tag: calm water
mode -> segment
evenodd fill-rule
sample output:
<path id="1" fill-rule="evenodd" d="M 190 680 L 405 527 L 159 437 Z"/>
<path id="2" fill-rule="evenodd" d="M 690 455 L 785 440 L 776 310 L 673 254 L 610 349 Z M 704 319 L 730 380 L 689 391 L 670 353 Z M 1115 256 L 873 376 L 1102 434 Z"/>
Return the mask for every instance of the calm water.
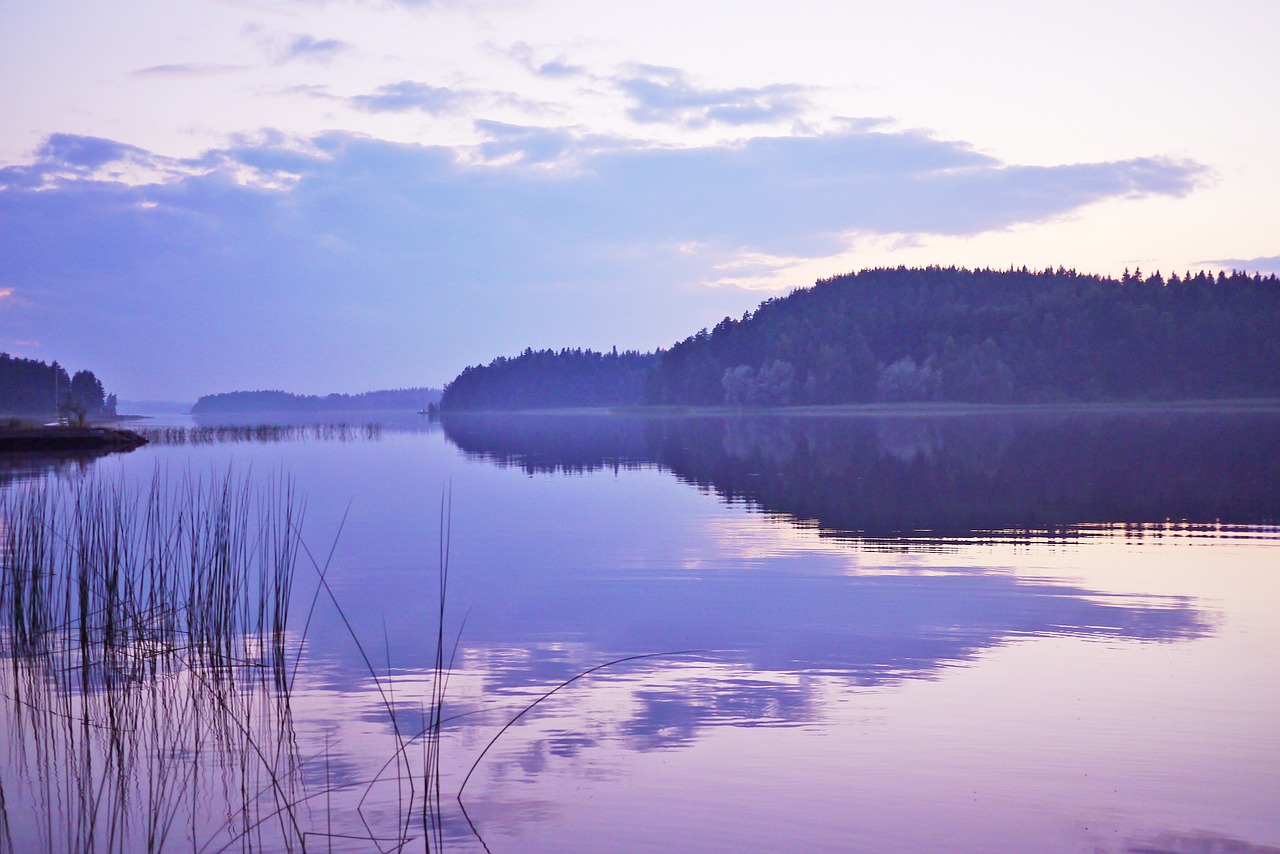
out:
<path id="1" fill-rule="evenodd" d="M 328 578 L 352 631 L 326 599 L 319 599 L 288 706 L 298 759 L 299 820 L 330 837 L 308 836 L 309 850 L 388 850 L 406 815 L 407 781 L 396 777 L 397 733 L 417 733 L 432 690 L 442 496 L 452 500 L 446 642 L 458 641 L 447 696 L 440 771 L 446 847 L 458 851 L 1277 851 L 1280 839 L 1280 413 L 721 419 L 628 419 L 598 416 L 458 418 L 439 426 L 404 418 L 377 429 L 285 431 L 254 437 L 231 433 L 71 465 L 11 464 L 0 480 L 108 476 L 148 482 L 157 471 L 288 473 L 307 500 L 304 540 L 321 563 L 333 547 Z M 13 847 L 45 847 L 60 807 L 46 778 L 61 766 L 31 758 L 37 738 L 9 679 L 0 774 Z M 175 821 L 170 848 L 202 847 L 219 832 L 216 797 Z M 469 824 L 452 798 L 484 748 L 519 711 L 574 675 L 616 658 L 658 653 L 591 673 L 538 704 L 492 744 L 464 789 Z M 315 570 L 305 560 L 298 567 L 295 644 L 315 587 Z M 272 847 L 272 833 L 257 828 L 252 844 Z"/>

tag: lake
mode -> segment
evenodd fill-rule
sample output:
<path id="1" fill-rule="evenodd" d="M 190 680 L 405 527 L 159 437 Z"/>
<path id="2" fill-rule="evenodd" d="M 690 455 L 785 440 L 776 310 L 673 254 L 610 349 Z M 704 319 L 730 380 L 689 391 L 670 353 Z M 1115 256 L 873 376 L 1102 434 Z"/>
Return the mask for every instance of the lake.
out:
<path id="1" fill-rule="evenodd" d="M 1280 841 L 1280 410 L 966 412 L 773 416 L 459 415 L 446 418 L 343 416 L 249 431 L 175 418 L 148 426 L 157 441 L 135 452 L 89 459 L 27 458 L 0 466 L 3 490 L 67 492 L 87 479 L 145 492 L 151 482 L 291 482 L 305 508 L 286 637 L 287 691 L 265 679 L 234 677 L 213 692 L 195 667 L 176 666 L 114 689 L 131 700 L 126 720 L 92 715 L 98 682 L 60 681 L 48 663 L 19 649 L 6 623 L 0 834 L 14 850 L 146 849 L 148 839 L 178 850 L 365 850 L 550 851 L 898 851 L 1277 852 Z M 434 708 L 438 639 L 448 671 L 437 739 L 419 738 Z M 439 602 L 442 538 L 449 556 L 443 624 Z"/>

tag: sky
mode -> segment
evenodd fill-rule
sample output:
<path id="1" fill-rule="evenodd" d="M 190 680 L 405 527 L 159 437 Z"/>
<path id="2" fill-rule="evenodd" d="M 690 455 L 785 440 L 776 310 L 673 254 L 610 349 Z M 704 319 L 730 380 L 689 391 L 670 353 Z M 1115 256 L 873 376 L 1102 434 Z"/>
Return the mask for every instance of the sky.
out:
<path id="1" fill-rule="evenodd" d="M 874 266 L 1065 267 L 1098 274 L 1213 269 L 1280 272 L 1280 112 L 1274 96 L 1280 5 L 1272 0 L 1055 2 L 832 2 L 509 0 L 5 0 L 0 65 L 0 351 L 91 370 L 120 398 L 192 401 L 201 394 L 272 387 L 308 394 L 445 384 L 464 367 L 533 347 L 653 350 L 819 279 Z"/>

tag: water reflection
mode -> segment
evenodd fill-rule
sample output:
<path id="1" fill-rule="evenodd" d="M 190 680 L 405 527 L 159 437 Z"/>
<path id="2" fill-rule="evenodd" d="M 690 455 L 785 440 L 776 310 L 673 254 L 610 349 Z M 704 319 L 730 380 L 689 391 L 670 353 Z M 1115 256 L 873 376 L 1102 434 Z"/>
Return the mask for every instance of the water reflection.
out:
<path id="1" fill-rule="evenodd" d="M 509 719 L 557 685 L 611 658 L 675 649 L 697 652 L 611 666 L 551 697 L 504 735 L 467 788 L 467 807 L 491 850 L 1190 850 L 1248 839 L 1266 843 L 1275 787 L 1274 670 L 1259 664 L 1275 635 L 1265 604 L 1275 596 L 1258 524 L 1276 521 L 1276 417 L 1058 417 L 666 419 L 577 416 L 450 419 L 444 426 L 459 455 L 422 421 L 371 440 L 323 442 L 306 424 L 293 440 L 152 446 L 120 467 L 145 483 L 156 463 L 287 466 L 318 510 L 311 546 L 323 554 L 333 531 L 323 507 L 355 505 L 328 575 L 345 616 L 323 606 L 310 621 L 297 682 L 287 698 L 297 780 L 313 829 L 350 835 L 335 850 L 386 850 L 404 820 L 399 739 L 425 728 L 433 695 L 435 504 L 447 476 L 460 499 L 445 637 L 460 639 L 445 706 L 442 833 L 451 850 L 482 850 L 450 798 L 479 752 Z M 1168 582 L 1174 563 L 1194 559 L 1211 568 L 1201 578 L 1244 577 L 1243 594 Z M 989 530 L 1052 531 L 1052 538 L 990 541 Z M 1150 567 L 1135 571 L 1126 548 L 1132 534 Z M 1226 522 L 1188 534 L 1169 519 Z M 28 786 L 10 761 L 0 783 Z M 945 540 L 947 550 L 920 549 L 924 536 Z M 21 722 L 23 708 L 5 705 L 6 722 Z M 1088 559 L 1106 565 L 1106 573 L 1080 570 Z M 38 799 L 10 802 L 10 818 Z"/>
<path id="2" fill-rule="evenodd" d="M 995 531 L 1056 531 L 1090 523 L 1189 521 L 1199 523 L 1275 524 L 1280 516 L 1280 413 L 1093 413 L 1071 412 L 1050 414 L 963 414 L 947 416 L 735 417 L 630 418 L 619 416 L 446 415 L 445 435 L 466 454 L 534 472 L 579 471 L 651 464 L 731 501 L 742 500 L 832 533 L 888 538 L 923 533 L 955 537 Z"/>
<path id="3" fill-rule="evenodd" d="M 1170 832 L 1157 835 L 1152 838 L 1132 843 L 1124 849 L 1125 854 L 1280 854 L 1280 847 L 1254 844 L 1237 838 L 1211 833 L 1178 833 Z"/>
<path id="4" fill-rule="evenodd" d="M 1033 581 L 995 572 L 960 571 L 932 576 L 816 577 L 804 575 L 745 573 L 693 581 L 653 579 L 635 583 L 594 583 L 580 579 L 541 578 L 497 601 L 486 601 L 486 614 L 472 614 L 466 632 L 469 645 L 513 647 L 529 637 L 592 637 L 600 654 L 677 649 L 714 650 L 755 670 L 827 672 L 866 687 L 926 676 L 944 667 L 972 660 L 979 652 L 1016 638 L 1053 636 L 1148 641 L 1184 640 L 1202 636 L 1211 629 L 1210 619 L 1186 600 L 1154 597 L 1137 602 L 1061 582 Z M 557 654 L 555 648 L 534 649 L 508 667 L 500 657 L 486 667 L 495 690 L 566 679 L 582 662 L 577 656 Z"/>
<path id="5" fill-rule="evenodd" d="M 50 476 L 60 477 L 81 475 L 90 470 L 96 461 L 110 454 L 131 453 L 137 449 L 130 448 L 121 450 L 87 451 L 0 453 L 0 489 L 26 482 L 40 480 Z"/>
<path id="6" fill-rule="evenodd" d="M 1070 760 L 1040 758 L 1045 745 L 1088 720 L 1074 746 L 1089 778 L 1120 768 L 1107 795 L 1146 772 L 1176 781 L 1179 746 L 1226 713 L 1217 703 L 1177 697 L 1177 726 L 1152 745 L 1135 725 L 1162 693 L 1110 684 L 1104 673 L 1148 662 L 1185 656 L 1207 668 L 1227 616 L 1213 599 L 1169 594 L 1154 576 L 1135 583 L 1122 544 L 1132 539 L 1183 549 L 1202 541 L 1212 562 L 1234 536 L 1269 542 L 1264 527 L 1280 521 L 1280 416 L 1274 413 L 1060 414 L 769 418 L 546 416 L 445 416 L 445 435 L 468 459 L 536 475 L 664 471 L 722 501 L 725 517 L 702 530 L 716 542 L 714 562 L 655 560 L 642 571 L 578 571 L 526 551 L 522 574 L 485 576 L 488 595 L 467 621 L 467 664 L 484 684 L 484 696 L 515 701 L 608 655 L 659 649 L 701 649 L 699 656 L 602 678 L 530 723 L 490 772 L 494 789 L 569 773 L 575 787 L 602 776 L 633 781 L 636 756 L 685 752 L 715 758 L 715 744 L 764 744 L 756 772 L 790 778 L 799 795 L 788 803 L 780 781 L 756 794 L 752 807 L 783 822 L 821 802 L 849 817 L 834 834 L 799 832 L 806 844 L 836 846 L 858 827 L 868 850 L 906 850 L 938 842 L 971 823 L 988 831 L 953 838 L 954 851 L 1031 847 L 1037 850 L 1118 850 L 1200 839 L 1186 834 L 1058 837 L 1038 846 L 1017 823 L 999 824 L 1012 807 L 969 807 L 979 790 L 997 790 L 1012 804 L 1030 776 L 1065 781 L 1053 794 L 1028 799 L 1027 809 L 1054 813 L 1060 803 L 1077 803 Z M 1092 540 L 1116 562 L 1113 582 L 1095 586 L 1065 573 L 1025 573 L 1010 568 L 1080 540 Z M 996 683 L 989 702 L 947 713 L 932 705 L 988 673 L 996 660 L 1039 660 L 1045 662 Z M 602 563 L 636 551 L 620 544 L 667 536 L 619 519 L 596 536 L 595 515 L 570 529 L 599 549 Z M 1265 764 L 1241 758 L 1258 744 L 1265 711 L 1250 701 L 1228 713 L 1245 722 L 1241 756 L 1222 762 L 1255 779 L 1266 777 Z M 975 740 L 999 755 L 1005 732 L 1034 728 L 1002 767 L 983 768 L 955 745 Z M 891 801 L 930 803 L 942 812 L 961 808 L 969 818 L 922 822 L 879 818 Z M 797 843 L 765 823 L 748 834 L 755 844 L 785 848 Z M 838 732 L 851 739 L 847 768 L 823 764 Z M 879 797 L 849 792 L 848 767 L 864 772 Z M 885 737 L 883 754 L 870 758 L 856 746 L 900 727 L 901 740 Z M 921 706 L 903 702 L 924 685 L 944 685 Z M 980 544 L 998 542 L 1001 556 L 982 561 Z M 529 824 L 554 825 L 537 807 L 530 803 Z M 932 773 L 965 780 L 954 788 L 930 782 Z M 714 830 L 700 824 L 693 834 L 710 848 Z M 1107 825 L 1081 808 L 1080 827 Z M 1043 709 L 1024 696 L 1058 697 Z M 1096 662 L 1097 671 L 1073 672 L 1079 661 Z M 485 816 L 512 809 L 511 795 Z M 1155 800 L 1180 803 L 1181 793 L 1164 793 Z M 761 541 L 761 530 L 777 530 L 776 542 Z M 873 550 L 912 552 L 902 560 Z M 724 765 L 741 775 L 747 761 Z"/>
<path id="7" fill-rule="evenodd" d="M 408 411 L 356 410 L 352 411 L 302 412 L 251 412 L 185 415 L 179 419 L 156 419 L 194 425 L 199 429 L 275 427 L 326 432 L 331 432 L 336 428 L 344 428 L 350 431 L 360 431 L 372 425 L 386 432 L 432 434 L 440 429 L 438 421 L 424 414 Z"/>

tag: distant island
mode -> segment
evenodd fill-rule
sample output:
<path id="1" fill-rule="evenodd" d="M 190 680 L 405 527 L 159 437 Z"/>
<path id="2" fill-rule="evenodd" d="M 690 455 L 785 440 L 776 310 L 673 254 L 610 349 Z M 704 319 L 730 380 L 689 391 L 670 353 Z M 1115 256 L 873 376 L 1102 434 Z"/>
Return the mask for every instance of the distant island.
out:
<path id="1" fill-rule="evenodd" d="M 357 394 L 299 395 L 277 390 L 239 391 L 201 396 L 191 408 L 191 414 L 202 415 L 260 412 L 294 413 L 355 411 L 416 411 L 430 408 L 439 404 L 442 390 L 425 387 L 400 389 L 371 391 Z"/>
<path id="2" fill-rule="evenodd" d="M 12 418 L 59 419 L 73 423 L 83 424 L 89 420 L 114 418 L 116 414 L 117 399 L 115 394 L 107 394 L 102 384 L 91 370 L 81 370 L 71 375 L 56 360 L 50 364 L 37 360 L 12 356 L 7 353 L 0 353 L 0 415 Z"/>
<path id="3" fill-rule="evenodd" d="M 1080 403 L 1280 397 L 1280 278 L 1242 273 L 1145 275 L 1138 269 L 1118 279 L 1059 269 L 973 270 L 951 267 L 870 269 L 828 279 L 765 302 L 739 319 L 728 318 L 656 353 L 533 350 L 466 369 L 444 388 L 441 405 L 444 411 L 655 405 L 767 407 L 935 401 L 981 403 Z"/>

